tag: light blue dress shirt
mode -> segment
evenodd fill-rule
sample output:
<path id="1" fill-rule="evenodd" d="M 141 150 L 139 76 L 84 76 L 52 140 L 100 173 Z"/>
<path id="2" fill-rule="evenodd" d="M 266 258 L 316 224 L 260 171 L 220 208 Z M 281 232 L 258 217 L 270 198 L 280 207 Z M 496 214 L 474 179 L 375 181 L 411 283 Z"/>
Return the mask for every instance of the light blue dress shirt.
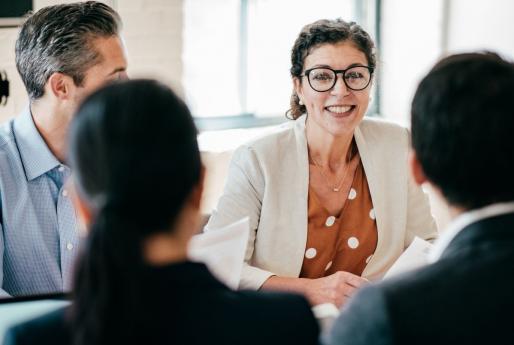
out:
<path id="1" fill-rule="evenodd" d="M 78 248 L 79 240 L 75 211 L 64 184 L 70 173 L 70 169 L 59 162 L 49 149 L 36 128 L 28 107 L 21 115 L 0 127 L 0 296 L 7 294 L 13 296 L 68 291 L 70 287 L 73 263 Z"/>

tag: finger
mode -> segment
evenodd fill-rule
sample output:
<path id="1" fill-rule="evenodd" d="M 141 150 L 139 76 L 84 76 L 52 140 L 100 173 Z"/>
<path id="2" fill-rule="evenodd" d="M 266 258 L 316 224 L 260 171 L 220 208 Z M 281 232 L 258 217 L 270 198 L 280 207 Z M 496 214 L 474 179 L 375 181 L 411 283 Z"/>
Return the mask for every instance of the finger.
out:
<path id="1" fill-rule="evenodd" d="M 359 288 L 369 283 L 370 282 L 366 279 L 361 277 L 355 276 L 351 277 L 347 280 L 347 282 L 350 286 L 351 285 L 356 288 Z"/>
<path id="2" fill-rule="evenodd" d="M 339 308 L 340 308 L 347 303 L 347 302 L 349 298 L 344 296 L 340 296 L 342 297 L 338 298 L 334 304 Z"/>
<path id="3" fill-rule="evenodd" d="M 339 292 L 340 296 L 349 297 L 353 296 L 358 290 L 358 288 L 348 284 L 343 284 L 345 285 L 341 285 L 340 288 Z"/>
<path id="4" fill-rule="evenodd" d="M 366 278 L 361 277 L 351 273 L 349 272 L 341 271 L 339 272 L 338 272 L 342 278 L 345 282 L 346 283 L 353 286 L 357 288 L 359 288 L 369 282 Z"/>

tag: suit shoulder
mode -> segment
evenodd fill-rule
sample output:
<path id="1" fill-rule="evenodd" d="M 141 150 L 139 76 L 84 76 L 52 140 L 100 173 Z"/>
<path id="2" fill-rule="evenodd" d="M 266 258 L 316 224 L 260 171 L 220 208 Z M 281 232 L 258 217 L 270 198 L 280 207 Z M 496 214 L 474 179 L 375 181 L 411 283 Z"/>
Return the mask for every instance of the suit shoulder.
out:
<path id="1" fill-rule="evenodd" d="M 477 265 L 469 262 L 464 265 L 462 260 L 449 258 L 440 260 L 427 266 L 422 267 L 410 272 L 405 273 L 379 284 L 381 291 L 391 306 L 401 306 L 406 307 L 430 304 L 433 299 L 442 300 L 446 300 L 450 295 L 460 296 L 464 296 L 481 284 L 482 280 L 488 281 L 489 285 L 494 285 L 496 279 L 492 273 L 490 279 L 484 279 L 483 271 L 492 271 L 487 269 L 483 270 Z M 421 300 L 419 296 L 425 296 Z"/>

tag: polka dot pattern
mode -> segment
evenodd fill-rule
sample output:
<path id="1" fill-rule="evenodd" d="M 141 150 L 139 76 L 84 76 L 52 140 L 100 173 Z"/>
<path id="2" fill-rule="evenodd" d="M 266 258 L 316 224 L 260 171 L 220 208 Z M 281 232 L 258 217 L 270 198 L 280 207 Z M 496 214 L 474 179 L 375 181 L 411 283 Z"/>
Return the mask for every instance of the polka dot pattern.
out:
<path id="1" fill-rule="evenodd" d="M 310 248 L 308 249 L 307 249 L 305 253 L 305 257 L 308 259 L 312 259 L 312 258 L 316 257 L 317 253 L 316 249 L 314 248 Z"/>
<path id="2" fill-rule="evenodd" d="M 375 212 L 374 209 L 371 209 L 369 213 L 369 217 L 373 220 L 377 219 L 376 218 Z"/>
<path id="3" fill-rule="evenodd" d="M 308 200 L 308 231 L 300 277 L 314 279 L 325 277 L 337 271 L 346 271 L 357 275 L 361 275 L 371 258 L 376 249 L 377 237 L 376 221 L 374 219 L 374 209 L 363 167 L 357 154 L 351 162 L 351 168 L 348 172 L 348 176 L 343 183 L 339 195 L 341 199 L 346 198 L 339 210 L 326 209 L 326 206 L 311 187 L 309 187 Z"/>
<path id="4" fill-rule="evenodd" d="M 330 216 L 326 219 L 325 224 L 325 226 L 329 227 L 333 226 L 336 220 L 336 217 L 332 216 Z"/>
<path id="5" fill-rule="evenodd" d="M 353 236 L 349 238 L 347 242 L 349 247 L 352 249 L 356 249 L 359 245 L 359 241 L 355 236 L 354 238 Z"/>
<path id="6" fill-rule="evenodd" d="M 332 265 L 333 262 L 331 261 L 326 265 L 325 270 L 326 271 L 328 271 Z"/>

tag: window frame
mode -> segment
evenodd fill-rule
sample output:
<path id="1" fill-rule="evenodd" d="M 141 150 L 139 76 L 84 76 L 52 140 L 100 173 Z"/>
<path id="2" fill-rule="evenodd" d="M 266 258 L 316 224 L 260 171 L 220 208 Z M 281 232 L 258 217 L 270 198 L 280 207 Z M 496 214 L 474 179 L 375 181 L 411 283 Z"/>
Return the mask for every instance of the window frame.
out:
<path id="1" fill-rule="evenodd" d="M 200 131 L 222 130 L 240 128 L 250 128 L 268 126 L 284 123 L 287 119 L 285 113 L 274 116 L 257 116 L 253 113 L 246 112 L 236 115 L 216 116 L 212 117 L 194 116 L 194 120 L 197 127 Z M 247 74 L 248 42 L 248 32 L 249 0 L 240 0 L 239 29 L 240 40 L 238 65 L 239 69 L 238 77 L 239 81 L 239 99 L 242 109 L 247 109 L 247 100 L 248 78 Z M 380 24 L 381 0 L 353 0 L 356 11 L 356 21 L 365 28 L 375 39 L 376 49 L 380 48 Z M 372 96 L 374 100 L 367 112 L 367 116 L 379 116 L 380 110 L 379 88 L 380 70 L 375 68 L 373 79 L 373 89 Z"/>

